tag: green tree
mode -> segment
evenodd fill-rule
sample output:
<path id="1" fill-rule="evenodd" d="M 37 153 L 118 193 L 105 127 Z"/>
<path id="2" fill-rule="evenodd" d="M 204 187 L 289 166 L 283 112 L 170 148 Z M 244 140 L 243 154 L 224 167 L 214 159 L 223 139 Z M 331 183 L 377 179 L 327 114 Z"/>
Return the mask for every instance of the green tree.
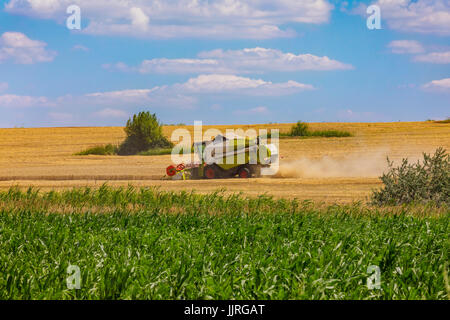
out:
<path id="1" fill-rule="evenodd" d="M 158 148 L 165 148 L 172 147 L 172 143 L 162 134 L 162 127 L 155 114 L 151 114 L 150 112 L 141 112 L 129 119 L 124 130 L 127 136 L 126 140 L 120 145 L 118 152 L 119 155 L 130 155 L 151 149 Z"/>
<path id="2" fill-rule="evenodd" d="M 299 121 L 298 121 L 296 125 L 294 125 L 291 129 L 290 135 L 293 136 L 307 136 L 309 133 L 309 129 L 307 123 L 306 123 Z"/>

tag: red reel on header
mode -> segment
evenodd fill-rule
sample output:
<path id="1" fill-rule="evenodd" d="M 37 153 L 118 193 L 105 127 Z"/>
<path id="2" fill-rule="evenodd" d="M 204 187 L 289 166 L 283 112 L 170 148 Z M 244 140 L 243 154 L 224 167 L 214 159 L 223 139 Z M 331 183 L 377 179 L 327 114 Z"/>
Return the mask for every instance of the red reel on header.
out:
<path id="1" fill-rule="evenodd" d="M 166 172 L 168 176 L 174 176 L 177 172 L 177 170 L 175 166 L 171 165 L 170 166 L 166 168 Z"/>

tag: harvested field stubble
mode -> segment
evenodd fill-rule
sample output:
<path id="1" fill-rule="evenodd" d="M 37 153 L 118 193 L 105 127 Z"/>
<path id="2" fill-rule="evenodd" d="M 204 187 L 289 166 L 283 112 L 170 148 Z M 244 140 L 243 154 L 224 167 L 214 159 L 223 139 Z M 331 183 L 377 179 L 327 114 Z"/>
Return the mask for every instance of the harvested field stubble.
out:
<path id="1" fill-rule="evenodd" d="M 377 178 L 386 166 L 385 155 L 396 162 L 407 156 L 414 160 L 420 158 L 422 152 L 431 153 L 440 146 L 450 150 L 450 125 L 431 122 L 400 122 L 396 123 L 309 123 L 311 130 L 344 130 L 353 133 L 352 137 L 336 138 L 280 139 L 281 170 L 277 178 L 252 179 L 248 181 L 237 181 L 233 179 L 210 181 L 161 181 L 157 180 L 165 174 L 165 169 L 171 162 L 170 155 L 152 156 L 74 156 L 76 152 L 98 145 L 117 144 L 124 139 L 123 127 L 87 128 L 47 128 L 25 129 L 0 129 L 0 188 L 6 189 L 15 185 L 26 187 L 32 185 L 45 188 L 65 188 L 75 186 L 98 186 L 109 180 L 111 185 L 125 186 L 129 183 L 139 186 L 158 186 L 165 190 L 195 190 L 206 193 L 225 187 L 230 192 L 242 191 L 249 195 L 256 195 L 266 193 L 279 197 L 306 199 L 330 202 L 349 202 L 366 199 L 372 189 L 382 185 Z M 278 129 L 286 134 L 293 124 L 265 124 L 267 125 L 213 126 L 223 132 L 227 129 Z M 168 136 L 179 127 L 173 126 L 165 126 L 162 131 Z M 183 126 L 189 130 L 193 131 L 193 126 Z M 212 126 L 204 126 L 204 132 Z"/>

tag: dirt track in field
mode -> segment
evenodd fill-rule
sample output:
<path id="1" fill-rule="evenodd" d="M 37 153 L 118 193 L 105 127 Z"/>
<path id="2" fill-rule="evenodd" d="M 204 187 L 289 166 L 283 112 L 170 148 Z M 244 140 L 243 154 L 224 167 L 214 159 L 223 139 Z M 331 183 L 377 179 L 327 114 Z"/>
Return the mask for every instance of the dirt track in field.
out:
<path id="1" fill-rule="evenodd" d="M 373 189 L 381 186 L 378 177 L 386 167 L 386 156 L 397 162 L 403 157 L 418 159 L 422 152 L 430 153 L 440 146 L 450 150 L 450 125 L 431 122 L 421 122 L 407 123 L 321 123 L 309 124 L 312 130 L 334 129 L 350 131 L 355 136 L 346 138 L 280 139 L 280 170 L 277 177 L 245 180 L 236 179 L 184 181 L 165 181 L 159 180 L 165 173 L 165 167 L 171 163 L 170 156 L 75 156 L 74 153 L 96 145 L 111 143 L 118 143 L 124 139 L 123 129 L 119 127 L 81 128 L 0 129 L 0 190 L 15 185 L 26 187 L 33 186 L 43 189 L 66 188 L 77 186 L 98 186 L 105 182 L 111 185 L 126 186 L 130 184 L 137 186 L 154 186 L 164 190 L 195 190 L 199 192 L 209 192 L 224 188 L 228 192 L 241 192 L 251 196 L 265 193 L 278 197 L 284 197 L 343 203 L 365 199 Z M 278 129 L 282 132 L 287 132 L 292 124 L 275 124 L 271 125 L 239 126 L 218 126 L 219 130 L 242 128 L 243 130 L 263 128 Z M 164 127 L 165 133 L 169 136 L 176 127 Z M 192 132 L 192 127 L 184 127 Z M 204 131 L 211 127 L 204 126 Z"/>

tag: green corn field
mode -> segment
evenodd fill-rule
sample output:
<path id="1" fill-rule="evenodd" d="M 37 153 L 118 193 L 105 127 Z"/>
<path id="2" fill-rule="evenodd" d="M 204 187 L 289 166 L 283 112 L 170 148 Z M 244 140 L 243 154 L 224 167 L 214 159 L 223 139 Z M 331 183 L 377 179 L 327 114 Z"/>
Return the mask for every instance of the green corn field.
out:
<path id="1" fill-rule="evenodd" d="M 350 205 L 319 205 L 308 201 L 278 200 L 265 196 L 246 198 L 241 194 L 227 195 L 220 191 L 206 195 L 184 192 L 171 193 L 149 188 L 111 188 L 105 185 L 97 189 L 82 188 L 64 191 L 42 192 L 32 189 L 25 191 L 15 188 L 0 193 L 0 299 L 448 299 L 450 295 L 448 277 L 450 213 L 448 207 L 412 206 L 375 208 L 358 203 Z M 70 288 L 67 283 L 69 266 L 78 266 L 80 271 L 80 289 Z M 378 266 L 380 273 L 380 289 L 367 287 L 369 266 Z"/>

